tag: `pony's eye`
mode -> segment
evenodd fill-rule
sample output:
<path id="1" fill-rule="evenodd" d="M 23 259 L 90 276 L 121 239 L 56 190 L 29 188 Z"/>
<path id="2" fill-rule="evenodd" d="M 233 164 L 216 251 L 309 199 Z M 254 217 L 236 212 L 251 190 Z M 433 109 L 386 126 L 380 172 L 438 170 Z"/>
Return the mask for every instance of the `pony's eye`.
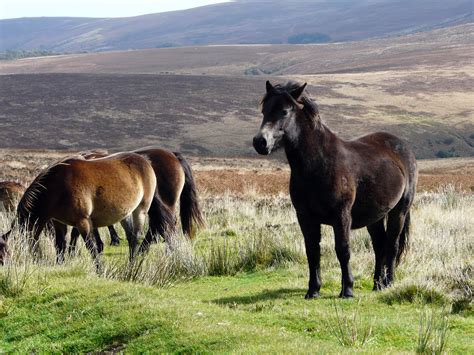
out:
<path id="1" fill-rule="evenodd" d="M 284 109 L 283 112 L 284 115 L 288 115 L 290 111 L 289 109 Z"/>

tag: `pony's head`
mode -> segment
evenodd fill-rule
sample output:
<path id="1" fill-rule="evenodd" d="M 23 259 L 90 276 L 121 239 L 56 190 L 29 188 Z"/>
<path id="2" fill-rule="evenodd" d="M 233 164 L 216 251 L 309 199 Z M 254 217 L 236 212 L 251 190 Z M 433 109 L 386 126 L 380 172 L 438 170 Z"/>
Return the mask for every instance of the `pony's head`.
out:
<path id="1" fill-rule="evenodd" d="M 284 85 L 272 85 L 268 80 L 266 83 L 266 93 L 261 102 L 263 120 L 258 132 L 253 139 L 253 145 L 258 154 L 267 155 L 283 146 L 285 142 L 297 140 L 300 130 L 297 121 L 301 117 L 307 117 L 312 121 L 318 114 L 317 105 L 308 97 L 305 94 L 306 83 L 302 85 L 294 82 L 290 82 Z"/>

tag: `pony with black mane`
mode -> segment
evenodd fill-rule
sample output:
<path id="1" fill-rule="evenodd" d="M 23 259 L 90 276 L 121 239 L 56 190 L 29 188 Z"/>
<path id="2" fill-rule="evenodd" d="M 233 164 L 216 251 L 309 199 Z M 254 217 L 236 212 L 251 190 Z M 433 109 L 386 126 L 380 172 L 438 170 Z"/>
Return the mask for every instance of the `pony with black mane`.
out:
<path id="1" fill-rule="evenodd" d="M 267 155 L 279 148 L 284 148 L 291 169 L 290 194 L 304 238 L 309 268 L 309 285 L 305 298 L 318 297 L 321 288 L 320 255 L 321 224 L 333 226 L 335 238 L 335 247 L 342 273 L 342 288 L 339 297 L 353 297 L 353 277 L 349 262 L 350 258 L 349 230 L 366 227 L 371 237 L 375 255 L 374 291 L 392 285 L 395 269 L 408 245 L 410 218 L 410 208 L 414 199 L 418 174 L 415 156 L 405 141 L 391 134 L 383 132 L 373 133 L 354 140 L 343 140 L 330 130 L 320 118 L 318 106 L 305 92 L 306 85 L 290 82 L 284 85 L 273 85 L 267 80 L 265 97 L 261 100 L 263 120 L 259 130 L 253 140 L 253 145 L 258 154 Z"/>

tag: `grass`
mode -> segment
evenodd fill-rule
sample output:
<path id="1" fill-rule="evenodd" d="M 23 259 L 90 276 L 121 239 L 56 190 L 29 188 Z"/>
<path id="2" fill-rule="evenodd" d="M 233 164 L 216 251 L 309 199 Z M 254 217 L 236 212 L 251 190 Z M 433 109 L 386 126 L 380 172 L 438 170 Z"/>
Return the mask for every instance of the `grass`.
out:
<path id="1" fill-rule="evenodd" d="M 345 347 L 362 347 L 371 340 L 372 332 L 372 327 L 367 321 L 361 320 L 359 309 L 359 306 L 349 315 L 345 314 L 343 310 L 334 301 L 334 307 L 336 323 L 336 327 L 331 320 L 328 325 L 336 336 L 340 344 Z M 360 298 L 359 300 L 358 306 L 360 305 Z"/>
<path id="2" fill-rule="evenodd" d="M 369 352 L 473 353 L 474 345 L 470 336 L 474 330 L 474 315 L 472 311 L 474 206 L 472 194 L 462 194 L 448 188 L 439 192 L 420 194 L 413 210 L 413 236 L 410 250 L 397 271 L 397 282 L 393 288 L 378 293 L 372 292 L 373 254 L 368 233 L 356 230 L 351 238 L 352 258 L 356 297 L 353 301 L 337 299 L 340 287 L 340 272 L 329 227 L 323 229 L 322 254 L 323 286 L 320 299 L 308 301 L 303 299 L 307 284 L 307 270 L 302 239 L 291 204 L 286 196 L 262 197 L 250 194 L 243 199 L 227 195 L 220 197 L 204 197 L 203 204 L 208 227 L 200 231 L 197 240 L 191 244 L 178 237 L 173 249 L 157 244 L 146 257 L 131 265 L 127 263 L 127 245 L 106 248 L 103 258 L 103 271 L 98 276 L 84 246 L 80 247 L 76 258 L 66 258 L 65 265 L 55 266 L 54 249 L 49 238 L 42 238 L 42 259 L 35 263 L 31 262 L 18 234 L 12 246 L 13 260 L 0 270 L 0 352 L 67 352 L 116 351 L 136 352 L 151 351 L 176 352 Z M 9 224 L 5 218 L 2 230 Z"/>
<path id="3" fill-rule="evenodd" d="M 421 313 L 419 327 L 418 345 L 416 351 L 417 353 L 440 354 L 444 353 L 446 349 L 448 326 L 449 325 L 448 320 L 449 314 L 444 310 L 437 312 L 432 309 L 430 310 L 425 310 Z"/>

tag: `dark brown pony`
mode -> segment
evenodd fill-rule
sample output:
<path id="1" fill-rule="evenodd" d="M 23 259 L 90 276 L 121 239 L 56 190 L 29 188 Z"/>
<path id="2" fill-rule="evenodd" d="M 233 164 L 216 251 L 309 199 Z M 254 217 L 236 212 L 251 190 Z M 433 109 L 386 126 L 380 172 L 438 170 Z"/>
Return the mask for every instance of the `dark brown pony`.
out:
<path id="1" fill-rule="evenodd" d="M 143 229 L 147 213 L 152 203 L 156 188 L 156 178 L 152 167 L 143 156 L 133 153 L 119 153 L 101 159 L 86 160 L 82 157 L 67 158 L 51 166 L 38 175 L 25 192 L 18 206 L 16 222 L 29 235 L 32 249 L 36 252 L 39 235 L 49 221 L 53 219 L 56 233 L 56 245 L 59 260 L 64 253 L 66 245 L 64 234 L 65 225 L 70 225 L 77 228 L 86 241 L 86 245 L 95 259 L 98 254 L 97 247 L 93 237 L 94 228 L 111 225 L 120 221 L 127 234 L 131 259 L 133 258 L 138 244 L 138 238 Z M 5 243 L 11 230 L 1 238 Z"/>
<path id="2" fill-rule="evenodd" d="M 180 217 L 183 231 L 191 240 L 194 236 L 196 227 L 203 226 L 203 219 L 192 171 L 190 166 L 181 154 L 163 149 L 151 147 L 146 147 L 133 152 L 144 156 L 151 164 L 155 173 L 157 184 L 156 195 L 149 211 L 149 229 L 140 247 L 140 252 L 144 252 L 148 250 L 150 244 L 155 240 L 156 236 L 162 236 L 166 241 L 175 231 L 176 217 L 178 206 L 180 207 Z M 83 154 L 86 159 L 95 158 L 99 156 L 106 156 L 107 152 L 93 151 L 89 154 Z M 77 241 L 78 234 L 73 230 L 71 234 L 71 246 L 70 251 L 73 252 Z M 103 245 L 97 231 L 96 234 L 96 240 L 99 245 Z"/>
<path id="3" fill-rule="evenodd" d="M 266 155 L 283 146 L 291 169 L 290 194 L 304 238 L 309 268 L 309 285 L 306 298 L 318 297 L 321 285 L 320 266 L 321 223 L 332 226 L 335 234 L 335 248 L 342 272 L 342 284 L 341 297 L 353 297 L 353 278 L 349 262 L 350 256 L 349 239 L 350 229 L 366 227 L 371 237 L 375 255 L 374 290 L 391 285 L 394 278 L 394 270 L 407 246 L 409 233 L 410 209 L 414 198 L 418 173 L 414 154 L 405 142 L 389 133 L 381 132 L 370 134 L 348 142 L 335 135 L 321 120 L 316 103 L 304 93 L 306 85 L 290 84 L 272 86 L 267 80 L 266 93 L 262 101 L 263 122 L 253 141 L 253 146 L 259 154 Z"/>
<path id="4" fill-rule="evenodd" d="M 3 205 L 3 209 L 7 212 L 12 212 L 16 210 L 17 205 L 26 189 L 24 185 L 18 182 L 14 181 L 0 181 L 0 205 Z"/>

